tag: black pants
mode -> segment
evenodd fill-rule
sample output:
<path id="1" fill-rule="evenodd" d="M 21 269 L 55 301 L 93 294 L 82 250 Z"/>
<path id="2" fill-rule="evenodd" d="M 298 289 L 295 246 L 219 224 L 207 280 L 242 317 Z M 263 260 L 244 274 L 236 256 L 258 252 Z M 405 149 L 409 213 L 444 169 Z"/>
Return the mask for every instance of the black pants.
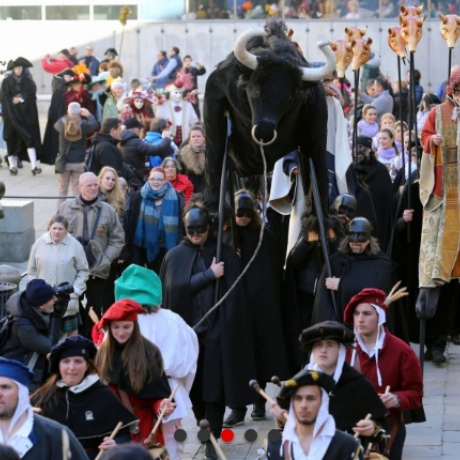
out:
<path id="1" fill-rule="evenodd" d="M 204 374 L 204 362 L 205 342 L 204 338 L 199 337 L 200 352 L 198 357 L 197 370 L 196 376 L 190 392 L 190 396 L 192 403 L 192 409 L 198 424 L 203 419 L 207 419 L 210 425 L 210 429 L 216 439 L 220 438 L 225 411 L 225 404 L 223 395 L 221 401 L 209 402 L 203 400 L 203 382 L 206 377 Z"/>
<path id="2" fill-rule="evenodd" d="M 83 325 L 80 329 L 79 334 L 90 339 L 91 339 L 91 331 L 94 324 L 88 314 L 89 308 L 92 307 L 100 319 L 103 313 L 103 297 L 106 281 L 107 280 L 91 276 L 87 281 L 86 286 L 86 291 L 80 299 L 80 313 Z M 84 295 L 86 298 L 86 308 L 83 306 L 81 301 Z"/>
<path id="3" fill-rule="evenodd" d="M 391 447 L 390 455 L 389 456 L 389 460 L 402 460 L 403 449 L 406 437 L 406 426 L 402 422 L 396 434 L 395 439 Z"/>

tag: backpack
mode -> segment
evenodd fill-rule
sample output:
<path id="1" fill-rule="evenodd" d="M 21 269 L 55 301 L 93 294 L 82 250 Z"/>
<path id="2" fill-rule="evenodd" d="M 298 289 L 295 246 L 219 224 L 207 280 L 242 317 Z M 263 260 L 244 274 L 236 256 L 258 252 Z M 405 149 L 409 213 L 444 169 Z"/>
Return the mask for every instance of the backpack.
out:
<path id="1" fill-rule="evenodd" d="M 11 329 L 11 326 L 14 319 L 12 315 L 7 315 L 7 316 L 1 319 L 0 322 L 0 350 L 4 349 L 3 348 L 6 344 L 9 338 Z"/>
<path id="2" fill-rule="evenodd" d="M 86 150 L 85 163 L 84 167 L 86 172 L 92 172 L 97 175 L 99 171 L 97 170 L 96 165 L 96 145 L 92 145 L 89 149 Z"/>

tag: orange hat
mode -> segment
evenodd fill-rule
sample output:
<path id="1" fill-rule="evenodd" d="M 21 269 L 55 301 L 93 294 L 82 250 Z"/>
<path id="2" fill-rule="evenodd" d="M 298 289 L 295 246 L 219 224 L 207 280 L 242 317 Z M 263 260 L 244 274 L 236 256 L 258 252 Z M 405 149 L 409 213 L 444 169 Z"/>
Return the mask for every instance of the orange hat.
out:
<path id="1" fill-rule="evenodd" d="M 97 324 L 97 328 L 100 329 L 107 327 L 110 322 L 115 321 L 137 321 L 138 317 L 138 313 L 142 312 L 142 306 L 138 303 L 133 300 L 129 299 L 124 299 L 114 303 L 106 312 L 101 319 Z"/>

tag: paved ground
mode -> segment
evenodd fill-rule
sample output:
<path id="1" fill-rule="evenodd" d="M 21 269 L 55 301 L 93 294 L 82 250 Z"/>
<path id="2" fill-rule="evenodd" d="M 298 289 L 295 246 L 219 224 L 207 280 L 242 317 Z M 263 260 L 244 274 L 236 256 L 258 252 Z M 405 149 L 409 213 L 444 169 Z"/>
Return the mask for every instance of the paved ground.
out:
<path id="1" fill-rule="evenodd" d="M 441 458 L 445 460 L 460 460 L 460 347 L 449 343 L 447 352 L 449 364 L 437 367 L 430 363 L 425 364 L 425 394 L 424 401 L 427 423 L 409 425 L 404 458 L 406 460 L 418 460 L 430 458 Z M 42 196 L 56 193 L 57 183 L 54 174 L 54 167 L 44 165 L 42 174 L 35 177 L 30 173 L 30 165 L 27 162 L 17 176 L 11 176 L 4 164 L 0 169 L 0 179 L 6 183 L 8 195 L 27 195 Z M 254 422 L 248 418 L 245 425 L 234 429 L 235 437 L 231 443 L 220 442 L 228 459 L 245 459 L 254 460 L 257 456 L 257 450 L 270 429 L 274 428 L 275 422 L 268 416 L 266 421 Z M 36 238 L 46 231 L 48 222 L 55 210 L 55 200 L 36 200 L 34 202 Z M 189 433 L 184 445 L 185 451 L 184 460 L 201 458 L 202 452 L 196 436 L 197 430 L 193 417 L 189 416 L 184 422 L 184 429 Z M 244 433 L 250 427 L 258 432 L 258 439 L 252 444 L 244 440 Z M 17 267 L 21 272 L 25 271 L 26 263 L 9 264 Z M 268 393 L 273 396 L 276 394 L 276 387 L 268 385 Z"/>

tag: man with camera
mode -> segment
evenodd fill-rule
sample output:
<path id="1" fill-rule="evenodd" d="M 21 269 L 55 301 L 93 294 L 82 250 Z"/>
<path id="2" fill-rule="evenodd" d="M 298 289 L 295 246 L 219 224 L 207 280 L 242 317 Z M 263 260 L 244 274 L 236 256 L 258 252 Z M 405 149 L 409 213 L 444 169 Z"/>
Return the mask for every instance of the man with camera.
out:
<path id="1" fill-rule="evenodd" d="M 42 279 L 34 279 L 27 284 L 25 291 L 21 291 L 12 295 L 7 302 L 7 309 L 11 317 L 8 321 L 8 330 L 6 340 L 0 351 L 2 358 L 13 359 L 21 362 L 34 372 L 34 376 L 31 380 L 29 388 L 32 393 L 40 386 L 45 376 L 46 355 L 51 351 L 52 346 L 58 342 L 61 320 L 66 311 L 69 298 L 69 289 L 63 289 L 59 286 L 54 288 Z"/>

